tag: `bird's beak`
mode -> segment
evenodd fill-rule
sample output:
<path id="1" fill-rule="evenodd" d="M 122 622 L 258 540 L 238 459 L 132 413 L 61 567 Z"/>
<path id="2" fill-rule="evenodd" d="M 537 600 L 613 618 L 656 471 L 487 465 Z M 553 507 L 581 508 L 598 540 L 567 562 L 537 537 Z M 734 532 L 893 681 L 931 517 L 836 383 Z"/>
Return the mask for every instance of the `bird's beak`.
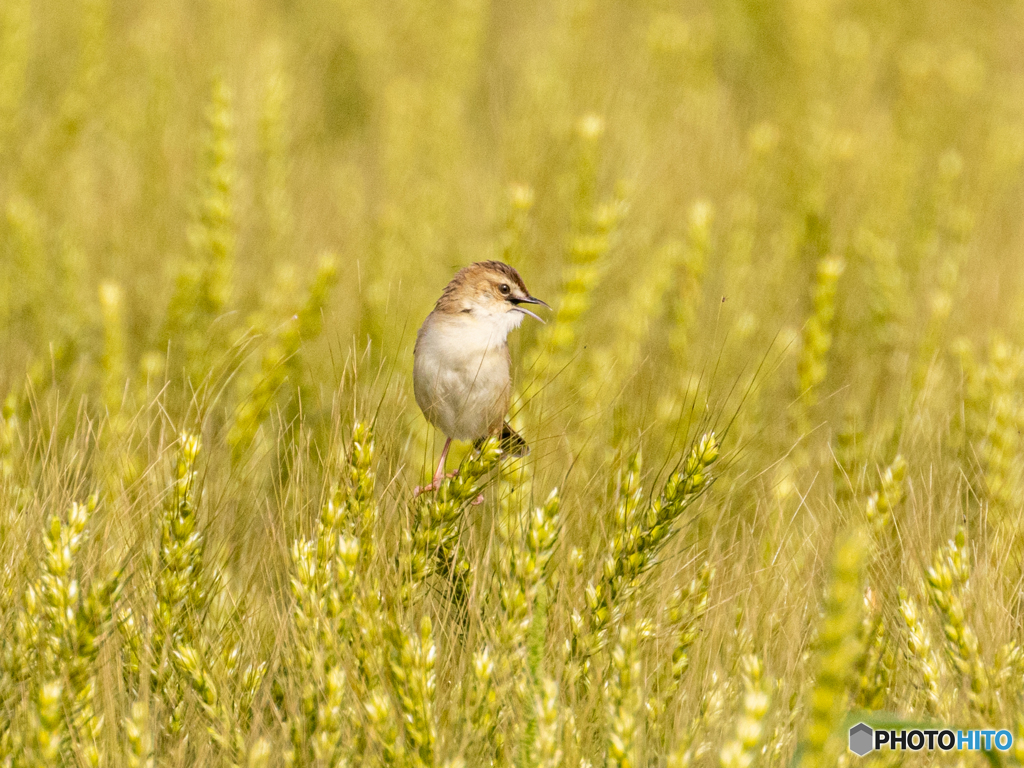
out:
<path id="1" fill-rule="evenodd" d="M 528 295 L 526 298 L 515 300 L 515 309 L 524 314 L 532 317 L 543 324 L 547 323 L 543 319 L 531 311 L 521 306 L 523 304 L 527 304 L 540 305 L 550 309 L 552 308 L 544 301 Z"/>

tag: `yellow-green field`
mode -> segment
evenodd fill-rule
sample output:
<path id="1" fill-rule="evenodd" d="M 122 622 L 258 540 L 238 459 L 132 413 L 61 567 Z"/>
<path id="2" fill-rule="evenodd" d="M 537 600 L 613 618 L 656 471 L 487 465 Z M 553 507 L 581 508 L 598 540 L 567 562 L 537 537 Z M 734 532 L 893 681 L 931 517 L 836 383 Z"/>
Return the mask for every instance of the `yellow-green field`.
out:
<path id="1" fill-rule="evenodd" d="M 1024 759 L 1024 6 L 1020 2 L 613 1 L 0 0 L 0 766 L 682 766 L 991 765 Z M 534 448 L 526 460 L 504 461 L 493 443 L 452 454 L 461 471 L 436 494 L 413 499 L 412 488 L 430 475 L 444 437 L 428 428 L 411 395 L 412 340 L 447 280 L 469 261 L 505 259 L 553 309 L 545 326 L 529 321 L 512 339 L 516 394 L 512 422 Z M 1019 739 L 1009 752 L 851 756 L 846 731 L 856 720 L 1007 729 Z"/>

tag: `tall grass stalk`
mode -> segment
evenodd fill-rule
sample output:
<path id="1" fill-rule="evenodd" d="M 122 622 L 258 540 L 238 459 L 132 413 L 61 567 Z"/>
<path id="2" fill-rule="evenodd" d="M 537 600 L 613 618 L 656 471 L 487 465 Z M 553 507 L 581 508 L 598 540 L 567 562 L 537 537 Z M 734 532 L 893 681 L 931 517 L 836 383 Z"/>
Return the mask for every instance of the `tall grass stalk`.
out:
<path id="1" fill-rule="evenodd" d="M 195 216 L 189 235 L 190 255 L 178 272 L 174 291 L 168 307 L 163 340 L 172 346 L 173 360 L 180 361 L 187 379 L 197 386 L 205 379 L 208 365 L 225 350 L 229 337 L 223 322 L 217 322 L 231 300 L 236 249 L 235 196 L 235 147 L 231 93 L 223 78 L 217 76 L 214 80 L 207 115 L 207 136 L 203 156 L 200 187 Z"/>
<path id="2" fill-rule="evenodd" d="M 868 545 L 867 534 L 859 528 L 843 535 L 836 545 L 812 665 L 814 683 L 808 695 L 806 720 L 802 728 L 798 763 L 802 768 L 829 765 L 839 752 L 841 739 L 840 726 L 850 703 L 849 692 L 854 679 L 854 671 L 863 651 L 859 629 L 862 611 L 863 579 Z"/>
<path id="3" fill-rule="evenodd" d="M 1023 58 L 1018 8 L 934 0 L 892 10 L 877 4 L 482 3 L 204 3 L 0 1 L 0 766 L 437 767 L 846 765 L 843 722 L 852 708 L 879 709 L 899 720 L 1024 729 L 1020 516 L 1024 503 L 1021 170 L 1024 166 Z M 488 258 L 505 259 L 552 308 L 508 337 L 516 397 L 508 418 L 533 449 L 513 462 L 494 443 L 456 445 L 441 489 L 413 498 L 429 435 L 409 383 L 416 330 L 457 268 Z"/>

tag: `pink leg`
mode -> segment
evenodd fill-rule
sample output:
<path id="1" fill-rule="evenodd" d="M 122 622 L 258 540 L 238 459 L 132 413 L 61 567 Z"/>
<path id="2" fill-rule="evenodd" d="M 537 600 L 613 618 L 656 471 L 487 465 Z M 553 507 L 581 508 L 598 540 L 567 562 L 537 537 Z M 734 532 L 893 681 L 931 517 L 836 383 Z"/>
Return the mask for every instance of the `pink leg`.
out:
<path id="1" fill-rule="evenodd" d="M 452 442 L 452 438 L 447 438 L 440 457 L 439 463 L 434 475 L 432 483 L 435 490 L 440 487 L 440 483 L 444 476 L 444 472 L 447 456 Z"/>
<path id="2" fill-rule="evenodd" d="M 448 438 L 443 448 L 439 463 L 431 483 L 425 486 L 417 486 L 414 491 L 414 498 L 425 492 L 435 491 L 439 489 L 441 482 L 444 478 L 444 470 L 447 457 L 452 442 L 452 438 Z"/>

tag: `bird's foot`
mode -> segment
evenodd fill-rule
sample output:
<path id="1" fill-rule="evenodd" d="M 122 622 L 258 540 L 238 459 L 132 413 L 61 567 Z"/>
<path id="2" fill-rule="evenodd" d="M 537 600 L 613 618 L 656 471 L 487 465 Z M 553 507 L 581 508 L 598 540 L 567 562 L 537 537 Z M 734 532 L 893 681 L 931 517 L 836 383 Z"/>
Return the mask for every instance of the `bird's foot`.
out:
<path id="1" fill-rule="evenodd" d="M 484 494 L 481 493 L 471 502 L 471 506 L 478 506 L 484 503 L 485 499 Z"/>
<path id="2" fill-rule="evenodd" d="M 431 483 L 423 486 L 416 486 L 414 489 L 414 499 L 424 493 L 434 492 L 439 490 L 444 479 L 451 479 L 457 476 L 457 472 L 452 472 L 440 477 L 435 477 Z"/>
<path id="3" fill-rule="evenodd" d="M 432 482 L 422 486 L 416 486 L 414 489 L 414 499 L 425 493 L 433 492 L 439 489 L 440 484 L 436 482 Z"/>

